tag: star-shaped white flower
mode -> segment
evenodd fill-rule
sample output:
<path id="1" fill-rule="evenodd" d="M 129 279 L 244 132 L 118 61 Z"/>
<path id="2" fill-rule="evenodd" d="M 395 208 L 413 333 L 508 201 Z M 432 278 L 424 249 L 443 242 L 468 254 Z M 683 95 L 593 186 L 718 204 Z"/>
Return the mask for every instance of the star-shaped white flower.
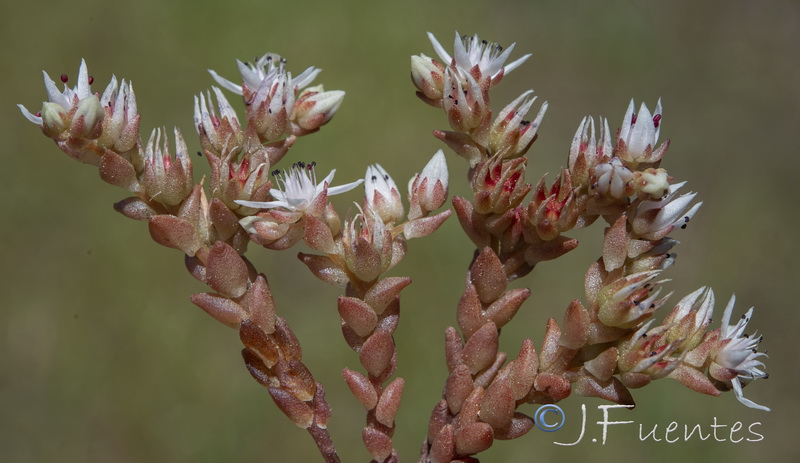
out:
<path id="1" fill-rule="evenodd" d="M 476 33 L 473 37 L 461 36 L 455 31 L 454 52 L 455 58 L 452 58 L 432 33 L 428 32 L 428 36 L 436 52 L 446 65 L 450 65 L 454 60 L 457 68 L 468 73 L 474 66 L 478 66 L 482 76 L 488 76 L 494 79 L 502 73 L 504 75 L 509 73 L 525 62 L 532 54 L 528 54 L 504 66 L 515 46 L 515 42 L 504 50 L 499 44 L 479 39 Z"/>
<path id="2" fill-rule="evenodd" d="M 272 53 L 267 53 L 257 59 L 255 63 L 236 61 L 242 80 L 242 84 L 238 84 L 222 77 L 212 69 L 208 71 L 222 87 L 243 96 L 243 85 L 251 92 L 255 92 L 263 86 L 269 89 L 274 81 L 281 80 L 286 77 L 286 86 L 296 92 L 310 84 L 322 70 L 311 66 L 296 77 L 292 78 L 291 73 L 287 73 L 284 68 L 286 60 L 279 55 Z"/>
<path id="3" fill-rule="evenodd" d="M 760 405 L 744 397 L 742 389 L 743 385 L 754 379 L 767 378 L 768 374 L 760 369 L 765 365 L 758 359 L 767 355 L 757 349 L 762 340 L 762 336 L 744 334 L 745 329 L 750 320 L 754 309 L 750 308 L 747 313 L 740 318 L 735 325 L 729 325 L 735 300 L 735 295 L 733 295 L 724 312 L 721 324 L 720 341 L 721 347 L 712 361 L 720 366 L 734 371 L 739 374 L 730 380 L 731 385 L 738 400 L 748 407 L 766 411 L 771 411 L 768 407 Z"/>
<path id="4" fill-rule="evenodd" d="M 314 167 L 315 163 L 307 164 L 300 162 L 293 165 L 291 169 L 285 170 L 281 173 L 274 172 L 277 182 L 281 185 L 281 189 L 270 189 L 270 194 L 275 200 L 263 202 L 239 200 L 234 201 L 241 205 L 257 209 L 283 208 L 294 212 L 304 212 L 312 205 L 319 195 L 326 191 L 328 196 L 339 194 L 352 190 L 362 183 L 363 179 L 350 183 L 333 187 L 329 187 L 334 177 L 335 169 L 330 172 L 321 182 L 317 183 Z"/>

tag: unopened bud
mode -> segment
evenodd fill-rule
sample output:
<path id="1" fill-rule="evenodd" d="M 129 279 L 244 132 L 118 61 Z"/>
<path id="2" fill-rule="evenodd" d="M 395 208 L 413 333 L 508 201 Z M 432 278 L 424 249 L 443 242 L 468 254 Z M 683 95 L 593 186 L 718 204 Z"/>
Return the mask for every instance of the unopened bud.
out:
<path id="1" fill-rule="evenodd" d="M 649 168 L 644 171 L 636 171 L 634 174 L 633 186 L 639 199 L 646 200 L 659 200 L 667 194 L 670 186 L 669 177 L 665 169 L 659 169 Z"/>
<path id="2" fill-rule="evenodd" d="M 424 168 L 421 173 L 413 177 L 409 183 L 409 196 L 411 205 L 411 209 L 409 213 L 409 219 L 413 219 L 424 216 L 442 206 L 446 200 L 448 192 L 448 171 L 445 157 L 442 150 L 438 150 Z"/>
<path id="3" fill-rule="evenodd" d="M 426 55 L 423 54 L 411 57 L 411 76 L 415 86 L 430 100 L 441 100 L 443 95 L 444 79 L 444 66 Z"/>
<path id="4" fill-rule="evenodd" d="M 364 181 L 367 207 L 375 211 L 381 218 L 383 222 L 387 224 L 399 222 L 402 218 L 404 209 L 399 192 L 395 183 L 386 171 L 378 163 L 373 166 L 368 166 Z"/>
<path id="5" fill-rule="evenodd" d="M 292 119 L 302 128 L 308 130 L 312 130 L 316 129 L 330 121 L 340 106 L 345 95 L 344 91 L 336 90 L 330 91 L 308 92 L 305 98 L 301 96 L 294 108 L 294 113 Z"/>
<path id="6" fill-rule="evenodd" d="M 55 138 L 66 130 L 68 113 L 59 103 L 44 102 L 41 110 L 42 126 L 42 130 L 48 137 Z"/>
<path id="7" fill-rule="evenodd" d="M 105 113 L 96 95 L 92 95 L 79 101 L 70 127 L 71 135 L 75 137 L 88 138 L 97 138 L 99 135 L 99 125 L 103 120 Z"/>

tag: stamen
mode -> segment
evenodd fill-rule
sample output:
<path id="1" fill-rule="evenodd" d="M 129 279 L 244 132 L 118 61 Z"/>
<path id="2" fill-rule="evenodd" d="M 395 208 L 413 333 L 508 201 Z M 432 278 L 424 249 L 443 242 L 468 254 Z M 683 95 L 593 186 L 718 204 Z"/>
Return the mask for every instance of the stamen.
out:
<path id="1" fill-rule="evenodd" d="M 653 118 L 654 127 L 657 128 L 659 126 L 662 115 L 660 114 L 656 114 Z"/>
<path id="2" fill-rule="evenodd" d="M 60 77 L 60 78 L 63 84 L 68 82 L 68 75 L 66 74 L 62 74 Z"/>

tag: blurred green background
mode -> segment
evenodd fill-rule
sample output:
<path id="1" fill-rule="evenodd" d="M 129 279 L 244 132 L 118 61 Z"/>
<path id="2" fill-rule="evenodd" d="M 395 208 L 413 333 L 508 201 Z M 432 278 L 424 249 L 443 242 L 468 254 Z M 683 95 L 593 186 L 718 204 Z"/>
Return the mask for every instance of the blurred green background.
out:
<path id="1" fill-rule="evenodd" d="M 704 441 L 640 442 L 635 424 L 610 428 L 606 445 L 589 442 L 597 434 L 598 402 L 574 396 L 562 403 L 571 422 L 557 434 L 534 431 L 517 441 L 498 443 L 484 455 L 485 462 L 596 461 L 751 461 L 755 459 L 793 461 L 800 455 L 795 431 L 798 411 L 797 286 L 798 113 L 800 109 L 800 4 L 795 1 L 476 1 L 330 2 L 214 1 L 46 2 L 2 2 L 0 20 L 5 70 L 0 77 L 0 130 L 4 139 L 0 231 L 4 259 L 0 271 L 0 461 L 9 462 L 253 462 L 320 461 L 305 432 L 289 424 L 242 366 L 239 339 L 190 303 L 189 294 L 205 290 L 184 271 L 182 255 L 151 242 L 144 224 L 124 219 L 110 205 L 126 195 L 98 180 L 95 170 L 67 158 L 18 113 L 16 102 L 36 111 L 44 95 L 40 71 L 75 76 L 82 56 L 101 91 L 113 72 L 134 82 L 145 135 L 156 126 L 178 125 L 197 150 L 192 128 L 192 96 L 213 84 L 206 68 L 234 79 L 236 58 L 247 59 L 270 50 L 285 55 L 294 74 L 312 65 L 325 69 L 317 81 L 348 94 L 333 123 L 297 144 L 287 159 L 316 161 L 322 170 L 336 168 L 340 183 L 361 177 L 368 163 L 380 162 L 401 185 L 441 146 L 429 131 L 447 126 L 443 113 L 418 102 L 409 79 L 409 55 L 433 52 L 424 32 L 431 31 L 449 45 L 454 30 L 507 44 L 517 41 L 515 56 L 532 51 L 535 57 L 508 77 L 494 94 L 495 108 L 530 87 L 551 104 L 533 151 L 529 182 L 564 165 L 571 137 L 583 115 L 607 115 L 615 131 L 631 96 L 652 106 L 660 95 L 664 100 L 663 137 L 674 141 L 663 166 L 702 197 L 704 206 L 687 231 L 680 231 L 679 265 L 668 272 L 677 299 L 700 285 L 711 285 L 717 292 L 717 321 L 731 292 L 737 292 L 739 313 L 756 304 L 752 327 L 764 333 L 771 379 L 747 387 L 745 396 L 774 408 L 770 414 L 746 409 L 730 393 L 718 398 L 700 396 L 667 379 L 635 392 L 638 409 L 610 415 L 662 430 L 673 420 L 682 425 L 743 422 L 744 428 L 757 421 L 763 442 Z M 444 384 L 443 329 L 451 324 L 472 248 L 452 219 L 435 236 L 411 242 L 409 256 L 392 274 L 412 276 L 417 282 L 403 293 L 403 315 L 397 335 L 401 374 L 407 381 L 395 442 L 404 461 L 415 461 L 430 411 Z M 326 388 L 335 413 L 331 430 L 345 462 L 369 460 L 359 440 L 364 413 L 341 381 L 340 368 L 358 364 L 340 336 L 335 301 L 338 291 L 314 279 L 294 256 L 298 249 L 278 254 L 252 246 L 249 256 L 270 279 L 279 308 L 302 340 L 307 364 Z M 599 227 L 577 233 L 583 245 L 559 261 L 543 265 L 517 284 L 531 286 L 534 293 L 513 324 L 504 330 L 503 348 L 514 353 L 525 336 L 540 342 L 547 316 L 560 318 L 570 299 L 581 297 L 584 268 L 598 255 Z M 452 193 L 465 194 L 463 161 L 449 153 Z M 572 442 L 578 434 L 582 402 L 590 408 L 588 435 L 580 445 L 559 448 L 552 441 Z M 334 199 L 343 214 L 358 197 L 352 193 Z M 198 175 L 208 171 L 202 159 L 195 158 Z"/>

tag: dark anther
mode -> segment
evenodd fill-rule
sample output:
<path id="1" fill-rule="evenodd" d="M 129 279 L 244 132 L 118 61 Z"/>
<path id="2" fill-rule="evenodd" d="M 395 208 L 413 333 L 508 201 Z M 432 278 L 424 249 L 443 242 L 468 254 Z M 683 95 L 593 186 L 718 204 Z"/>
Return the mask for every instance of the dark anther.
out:
<path id="1" fill-rule="evenodd" d="M 531 121 L 526 120 L 522 120 L 520 123 L 520 126 L 527 126 L 531 124 Z"/>
<path id="2" fill-rule="evenodd" d="M 68 82 L 68 75 L 66 74 L 62 74 L 60 77 L 60 78 L 63 84 Z"/>
<path id="3" fill-rule="evenodd" d="M 656 114 L 653 118 L 654 127 L 656 128 L 659 126 L 661 118 L 662 118 L 661 114 Z"/>
<path id="4" fill-rule="evenodd" d="M 389 176 L 387 173 L 385 176 L 384 174 L 384 178 L 387 182 L 389 180 Z"/>
<path id="5" fill-rule="evenodd" d="M 767 379 L 769 378 L 769 374 L 768 373 L 764 375 L 763 378 L 763 379 Z"/>
<path id="6" fill-rule="evenodd" d="M 271 173 L 272 176 L 276 176 L 280 173 L 279 169 L 275 169 L 277 170 L 273 170 Z"/>
<path id="7" fill-rule="evenodd" d="M 485 45 L 489 43 L 488 42 L 487 40 L 482 40 L 481 43 Z"/>
<path id="8" fill-rule="evenodd" d="M 635 124 L 637 119 L 637 115 L 634 113 L 633 115 L 632 113 L 631 120 L 631 124 Z"/>
<path id="9" fill-rule="evenodd" d="M 377 176 L 374 176 L 374 174 L 371 178 L 371 179 L 373 182 L 377 180 Z"/>
<path id="10" fill-rule="evenodd" d="M 90 85 L 92 85 L 94 80 L 93 76 L 89 76 L 88 79 L 89 86 Z"/>
<path id="11" fill-rule="evenodd" d="M 197 151 L 197 156 L 202 157 L 202 153 L 201 151 Z"/>
<path id="12" fill-rule="evenodd" d="M 310 165 L 312 166 L 310 167 L 315 167 L 317 163 L 315 162 L 317 161 L 312 161 Z"/>
<path id="13" fill-rule="evenodd" d="M 686 216 L 684 218 L 684 222 L 687 223 L 690 221 L 690 217 Z"/>
<path id="14" fill-rule="evenodd" d="M 688 228 L 687 227 L 687 226 L 688 225 L 684 224 L 679 228 L 684 229 Z"/>

